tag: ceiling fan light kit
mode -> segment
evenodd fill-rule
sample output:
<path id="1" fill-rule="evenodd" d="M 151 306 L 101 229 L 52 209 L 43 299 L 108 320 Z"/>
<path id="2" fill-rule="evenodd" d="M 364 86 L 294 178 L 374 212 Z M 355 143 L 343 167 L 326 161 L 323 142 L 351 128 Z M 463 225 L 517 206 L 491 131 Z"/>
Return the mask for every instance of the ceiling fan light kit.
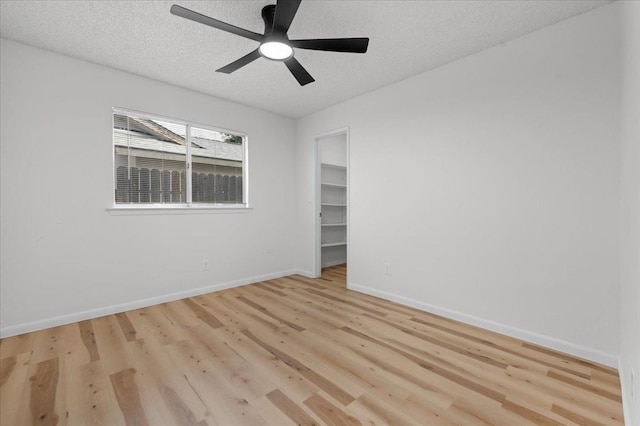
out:
<path id="1" fill-rule="evenodd" d="M 345 38 L 289 40 L 287 32 L 294 18 L 300 4 L 301 0 L 277 0 L 277 5 L 266 5 L 262 10 L 262 17 L 265 23 L 264 35 L 226 23 L 174 4 L 170 10 L 172 14 L 259 42 L 260 44 L 255 50 L 216 71 L 229 74 L 261 57 L 284 63 L 301 86 L 316 81 L 294 57 L 294 48 L 313 50 L 354 53 L 366 53 L 368 46 L 369 38 Z"/>
<path id="2" fill-rule="evenodd" d="M 275 41 L 268 41 L 263 43 L 259 47 L 259 53 L 265 58 L 277 61 L 283 61 L 293 56 L 293 49 L 287 44 L 283 42 Z"/>

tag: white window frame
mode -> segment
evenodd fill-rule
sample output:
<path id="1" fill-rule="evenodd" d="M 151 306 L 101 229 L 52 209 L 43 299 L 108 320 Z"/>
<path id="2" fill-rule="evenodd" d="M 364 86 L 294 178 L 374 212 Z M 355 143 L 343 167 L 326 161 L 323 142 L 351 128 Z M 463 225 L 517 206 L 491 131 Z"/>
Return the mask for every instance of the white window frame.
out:
<path id="1" fill-rule="evenodd" d="M 208 210 L 225 212 L 244 211 L 251 210 L 249 203 L 248 150 L 248 136 L 245 132 L 208 125 L 186 120 L 157 115 L 119 107 L 113 107 L 111 117 L 111 142 L 112 162 L 111 166 L 112 182 L 112 206 L 107 208 L 108 211 L 115 212 L 121 211 L 130 212 L 149 212 L 153 211 L 164 212 L 183 212 Z M 186 126 L 186 167 L 185 171 L 187 199 L 192 200 L 192 182 L 191 135 L 191 127 L 193 127 L 241 136 L 243 140 L 242 185 L 244 203 L 240 204 L 204 203 L 200 202 L 172 203 L 116 203 L 115 199 L 116 181 L 117 177 L 115 171 L 115 157 L 113 129 L 113 122 L 115 114 L 130 115 L 146 119 L 164 121 Z"/>

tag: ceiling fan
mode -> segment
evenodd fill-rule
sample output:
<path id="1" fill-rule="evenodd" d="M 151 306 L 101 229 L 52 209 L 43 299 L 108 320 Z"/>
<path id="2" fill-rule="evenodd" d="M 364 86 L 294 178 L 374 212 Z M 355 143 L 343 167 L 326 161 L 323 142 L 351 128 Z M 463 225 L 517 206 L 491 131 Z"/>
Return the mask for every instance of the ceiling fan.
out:
<path id="1" fill-rule="evenodd" d="M 302 87 L 315 80 L 295 58 L 293 48 L 338 52 L 359 53 L 365 53 L 367 50 L 369 38 L 342 38 L 289 40 L 287 32 L 294 18 L 300 4 L 301 0 L 277 0 L 277 5 L 266 5 L 262 10 L 262 17 L 265 23 L 264 34 L 256 33 L 215 19 L 174 4 L 170 10 L 172 14 L 259 42 L 259 47 L 241 58 L 215 71 L 229 74 L 248 64 L 262 56 L 271 60 L 284 62 L 287 67 Z"/>

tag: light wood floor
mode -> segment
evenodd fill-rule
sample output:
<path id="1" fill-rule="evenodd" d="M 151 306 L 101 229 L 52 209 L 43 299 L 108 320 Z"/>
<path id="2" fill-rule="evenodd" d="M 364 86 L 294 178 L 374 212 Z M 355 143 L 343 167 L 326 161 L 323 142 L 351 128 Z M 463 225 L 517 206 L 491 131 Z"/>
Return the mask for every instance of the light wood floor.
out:
<path id="1" fill-rule="evenodd" d="M 468 425 L 622 425 L 620 384 L 616 370 L 467 325 L 345 289 L 345 266 L 328 268 L 318 280 L 293 276 L 8 338 L 1 341 L 0 425 L 13 425 L 247 425 Z"/>

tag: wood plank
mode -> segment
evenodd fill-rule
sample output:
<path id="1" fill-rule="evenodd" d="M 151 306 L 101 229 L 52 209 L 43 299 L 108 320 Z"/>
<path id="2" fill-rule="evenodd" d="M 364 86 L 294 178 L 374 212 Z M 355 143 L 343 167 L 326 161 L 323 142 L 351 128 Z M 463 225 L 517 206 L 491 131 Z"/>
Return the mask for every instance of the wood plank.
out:
<path id="1" fill-rule="evenodd" d="M 86 425 L 116 425 L 126 423 L 120 411 L 109 376 L 104 371 L 100 361 L 93 362 L 67 369 L 66 373 L 67 385 L 69 389 L 66 396 L 65 410 L 69 424 Z"/>
<path id="2" fill-rule="evenodd" d="M 286 297 L 286 293 L 283 292 L 278 289 L 273 288 L 273 283 L 264 282 L 253 285 L 252 288 L 253 288 L 266 291 L 281 297 Z"/>
<path id="3" fill-rule="evenodd" d="M 468 332 L 461 332 L 455 329 L 460 326 L 446 326 L 422 319 L 412 318 L 413 321 L 439 329 L 451 334 L 473 341 L 497 348 L 505 353 L 514 355 L 546 366 L 555 368 L 583 378 L 589 379 L 590 375 L 588 369 L 577 367 L 575 368 L 562 365 L 563 363 L 556 360 L 545 360 L 544 357 L 536 357 L 527 353 L 525 350 L 520 350 L 520 342 L 515 339 L 507 338 L 502 342 L 496 343 L 495 341 L 482 337 L 475 336 Z M 516 342 L 518 349 L 510 347 Z"/>
<path id="4" fill-rule="evenodd" d="M 213 328 L 217 328 L 223 325 L 216 317 L 201 306 L 191 299 L 183 299 L 182 302 L 188 306 L 197 316 L 201 320 L 208 325 Z"/>
<path id="5" fill-rule="evenodd" d="M 553 404 L 551 411 L 569 420 L 582 426 L 598 426 L 604 424 L 598 421 L 593 420 L 577 413 L 571 411 L 557 404 Z"/>
<path id="6" fill-rule="evenodd" d="M 353 383 L 359 388 L 359 394 L 366 392 L 377 394 L 381 397 L 388 397 L 393 396 L 400 399 L 405 399 L 411 394 L 411 390 L 399 385 L 395 380 L 380 370 L 378 366 L 359 356 L 347 347 L 330 338 L 330 335 L 323 331 L 314 330 L 313 337 L 304 336 L 307 343 L 307 348 L 317 355 L 332 368 L 342 372 L 343 379 Z"/>
<path id="7" fill-rule="evenodd" d="M 313 289 L 307 289 L 308 292 L 316 295 L 322 297 L 335 301 L 339 302 L 344 305 L 348 305 L 358 309 L 359 310 L 383 317 L 388 314 L 376 309 L 371 308 L 363 304 L 350 301 L 346 298 L 342 298 L 334 296 L 325 292 L 320 291 Z"/>
<path id="8" fill-rule="evenodd" d="M 106 373 L 110 375 L 130 368 L 134 368 L 134 362 L 129 354 L 126 338 L 122 332 L 115 316 L 107 316 L 91 320 L 94 332 L 94 337 L 93 342 L 96 346 L 95 352 L 99 354 L 98 358 L 101 362 Z"/>
<path id="9" fill-rule="evenodd" d="M 318 426 L 318 423 L 312 418 L 299 406 L 278 389 L 275 389 L 265 396 L 297 425 L 304 426 Z"/>
<path id="10" fill-rule="evenodd" d="M 316 394 L 306 400 L 305 404 L 328 425 L 335 426 L 350 426 L 348 425 L 356 426 L 360 426 L 362 423 L 352 416 L 347 414 L 340 408 L 318 394 Z"/>
<path id="11" fill-rule="evenodd" d="M 309 311 L 314 309 L 306 304 L 302 308 L 298 300 L 292 300 L 289 296 L 285 298 L 275 296 L 270 294 L 266 295 L 263 294 L 259 295 L 254 292 L 250 292 L 247 297 L 259 297 L 260 304 L 273 312 L 278 312 L 279 315 L 290 323 L 297 325 L 297 327 L 302 329 L 313 328 L 321 328 L 325 322 L 325 316 L 318 317 Z M 337 326 L 328 326 L 331 330 L 335 330 Z M 340 323 L 334 322 L 337 325 Z"/>
<path id="12" fill-rule="evenodd" d="M 564 424 L 557 421 L 539 412 L 535 411 L 523 406 L 507 400 L 503 404 L 504 408 L 532 421 L 534 423 L 538 425 L 549 426 L 565 426 Z"/>
<path id="13" fill-rule="evenodd" d="M 263 380 L 273 385 L 274 388 L 278 388 L 287 389 L 289 396 L 299 402 L 303 401 L 310 396 L 319 391 L 320 389 L 298 372 L 292 369 L 288 366 L 282 360 L 263 350 L 263 348 L 248 338 L 241 333 L 222 329 L 231 340 L 227 340 L 229 347 L 235 352 L 244 360 L 253 366 L 253 368 L 259 372 L 259 377 Z"/>
<path id="14" fill-rule="evenodd" d="M 309 279 L 305 277 L 298 275 L 292 275 L 285 277 L 280 278 L 276 281 L 280 282 L 289 283 L 296 287 L 302 286 L 314 288 L 318 290 L 325 290 L 328 288 L 317 280 Z"/>
<path id="15" fill-rule="evenodd" d="M 132 368 L 129 368 L 110 375 L 111 382 L 120 408 L 124 417 L 127 426 L 145 426 L 149 424 L 148 420 L 141 403 L 140 394 L 135 380 L 136 370 Z"/>
<path id="16" fill-rule="evenodd" d="M 35 374 L 29 378 L 31 383 L 30 390 L 30 402 L 31 416 L 33 424 L 42 425 L 57 425 L 60 419 L 58 415 L 55 411 L 59 373 L 58 365 L 59 361 L 56 357 L 37 363 Z"/>
<path id="17" fill-rule="evenodd" d="M 90 357 L 89 362 L 93 362 L 99 360 L 100 356 L 97 347 L 95 336 L 95 334 L 91 320 L 84 321 L 79 321 L 78 326 L 83 342 Z"/>
<path id="18" fill-rule="evenodd" d="M 243 397 L 241 391 L 229 385 L 224 381 L 214 365 L 210 362 L 205 354 L 198 350 L 197 346 L 188 341 L 183 341 L 175 344 L 166 345 L 165 349 L 180 368 L 186 379 L 208 409 L 208 413 L 213 419 L 212 424 L 231 425 L 244 424 L 260 426 L 266 424 L 250 401 Z"/>
<path id="19" fill-rule="evenodd" d="M 64 344 L 61 348 L 60 356 L 65 362 L 66 369 L 72 369 L 87 364 L 91 362 L 91 356 L 83 340 L 80 328 L 77 323 L 74 323 L 63 326 L 64 338 Z M 98 356 L 97 352 L 93 354 L 95 358 Z"/>
<path id="20" fill-rule="evenodd" d="M 214 421 L 208 414 L 208 409 L 203 403 L 201 398 L 195 391 L 181 371 L 180 366 L 176 364 L 166 351 L 161 343 L 154 339 L 138 339 L 129 347 L 135 361 L 136 369 L 145 377 L 146 381 L 155 392 L 151 392 L 149 397 L 154 398 L 160 397 L 164 400 L 168 415 L 177 418 L 186 416 L 191 423 Z M 209 329 L 206 325 L 202 324 L 202 327 Z"/>
<path id="21" fill-rule="evenodd" d="M 18 424 L 17 419 L 23 396 L 23 391 L 28 382 L 29 361 L 31 356 L 30 352 L 16 351 L 20 353 L 7 357 L 0 360 L 0 367 L 2 379 L 2 383 L 0 387 L 0 425 L 11 425 Z"/>
<path id="22" fill-rule="evenodd" d="M 252 307 L 263 314 L 268 316 L 282 323 L 287 325 L 297 331 L 302 331 L 305 329 L 298 325 L 272 313 L 268 309 L 261 305 L 243 296 L 236 298 L 246 304 Z"/>
<path id="23" fill-rule="evenodd" d="M 145 308 L 139 309 L 131 313 L 128 317 L 132 326 L 136 331 L 135 337 L 138 339 L 153 339 L 163 344 L 173 343 L 182 340 L 184 337 L 181 327 L 176 326 L 160 306 L 153 306 Z M 130 333 L 127 329 L 128 325 L 123 328 L 119 320 L 120 325 L 123 333 L 127 341 L 132 341 Z"/>
<path id="24" fill-rule="evenodd" d="M 571 385 L 567 383 L 557 381 L 545 375 L 542 375 L 510 366 L 507 371 L 508 375 L 515 379 L 517 378 L 525 382 L 539 393 L 547 395 L 553 398 L 552 405 L 560 403 L 569 410 L 575 410 L 579 412 L 590 412 L 585 415 L 594 418 L 615 419 L 620 414 L 619 410 L 620 404 L 596 394 L 587 392 L 575 392 L 575 388 Z"/>
<path id="25" fill-rule="evenodd" d="M 296 370 L 314 384 L 328 393 L 345 405 L 346 405 L 353 401 L 355 398 L 344 391 L 331 382 L 296 359 L 289 355 L 262 341 L 255 336 L 248 330 L 243 330 L 242 333 L 257 344 L 281 360 L 287 365 Z"/>
<path id="26" fill-rule="evenodd" d="M 596 370 L 603 373 L 614 376 L 618 376 L 617 370 L 611 367 L 606 366 L 593 362 L 577 357 L 562 353 L 558 351 L 527 342 L 523 342 L 522 345 L 525 348 L 544 353 L 571 363 L 577 363 L 592 370 Z"/>
<path id="27" fill-rule="evenodd" d="M 160 390 L 166 405 L 173 417 L 176 424 L 180 424 L 198 426 L 209 426 L 205 419 L 199 421 L 196 419 L 194 414 L 175 391 L 175 390 L 166 386 L 161 386 Z"/>
<path id="28" fill-rule="evenodd" d="M 10 357 L 6 358 L 0 360 L 0 388 L 5 385 L 9 378 L 12 374 L 16 366 L 17 362 L 17 358 L 15 355 Z"/>
<path id="29" fill-rule="evenodd" d="M 230 345 L 234 339 L 230 339 L 228 335 L 220 329 L 212 331 L 202 328 L 190 328 L 191 343 L 200 350 L 200 353 L 205 354 L 215 369 L 218 377 L 230 386 L 242 394 L 245 399 L 253 401 L 263 396 L 273 389 L 273 384 L 263 378 L 260 371 L 249 362 L 241 357 L 239 352 L 235 351 Z"/>
<path id="30" fill-rule="evenodd" d="M 425 333 L 422 333 L 380 317 L 370 316 L 375 321 L 382 322 L 404 333 L 430 343 L 438 347 L 444 348 L 462 355 L 498 368 L 505 369 L 509 365 L 499 360 L 493 359 L 489 357 L 480 355 L 472 351 L 458 345 L 450 343 L 447 341 L 433 337 Z M 366 312 L 363 316 L 369 316 Z"/>
<path id="31" fill-rule="evenodd" d="M 30 362 L 35 364 L 45 360 L 53 359 L 64 353 L 64 348 L 65 344 L 64 339 L 65 333 L 63 327 L 54 327 L 36 332 L 37 335 L 34 342 Z"/>
<path id="32" fill-rule="evenodd" d="M 117 319 L 121 329 L 126 338 L 127 341 L 132 341 L 136 339 L 136 331 L 126 313 L 121 313 L 115 314 L 116 319 Z"/>
<path id="33" fill-rule="evenodd" d="M 281 285 L 277 282 L 274 280 L 268 280 L 270 281 L 265 281 L 261 283 L 262 285 L 270 287 L 275 287 L 276 289 L 283 290 L 286 288 L 285 286 Z"/>
<path id="34" fill-rule="evenodd" d="M 376 344 L 392 351 L 415 363 L 419 366 L 467 388 L 501 403 L 507 396 L 482 384 L 474 382 L 452 371 L 439 367 L 434 364 L 424 360 L 407 352 L 396 348 L 379 340 L 370 337 L 364 334 L 345 326 L 342 330 L 352 335 Z"/>
<path id="35" fill-rule="evenodd" d="M 616 402 L 622 403 L 622 399 L 621 395 L 615 394 L 602 389 L 598 387 L 571 377 L 558 371 L 554 371 L 553 369 L 550 369 L 546 376 L 569 384 L 576 387 L 581 388 L 587 391 L 601 396 Z"/>
<path id="36" fill-rule="evenodd" d="M 10 337 L 2 339 L 0 339 L 0 359 L 19 355 L 23 353 L 30 352 L 33 350 L 33 346 L 37 333 L 33 332 Z"/>

